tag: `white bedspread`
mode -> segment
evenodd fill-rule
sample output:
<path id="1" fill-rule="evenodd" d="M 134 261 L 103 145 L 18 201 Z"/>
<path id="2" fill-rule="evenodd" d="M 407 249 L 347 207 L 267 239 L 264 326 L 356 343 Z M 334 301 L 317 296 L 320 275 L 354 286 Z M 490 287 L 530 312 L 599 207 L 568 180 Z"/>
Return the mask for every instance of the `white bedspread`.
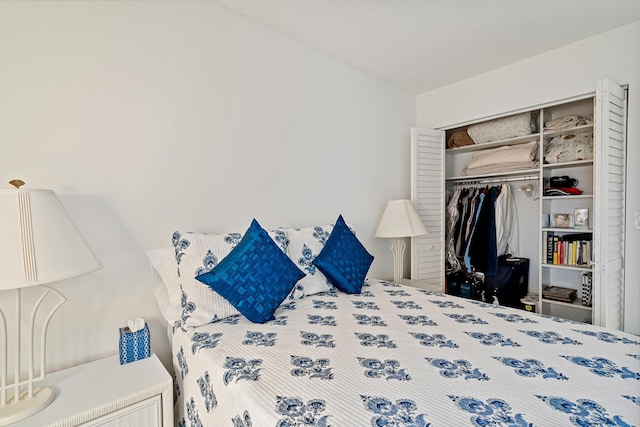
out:
<path id="1" fill-rule="evenodd" d="M 275 320 L 262 325 L 252 323 L 239 316 L 185 331 L 177 327 L 173 337 L 173 356 L 176 375 L 178 426 L 319 426 L 365 427 L 370 426 L 487 426 L 640 425 L 640 338 L 634 335 L 543 316 L 370 279 L 360 296 L 337 292 L 313 295 L 278 308 Z"/>

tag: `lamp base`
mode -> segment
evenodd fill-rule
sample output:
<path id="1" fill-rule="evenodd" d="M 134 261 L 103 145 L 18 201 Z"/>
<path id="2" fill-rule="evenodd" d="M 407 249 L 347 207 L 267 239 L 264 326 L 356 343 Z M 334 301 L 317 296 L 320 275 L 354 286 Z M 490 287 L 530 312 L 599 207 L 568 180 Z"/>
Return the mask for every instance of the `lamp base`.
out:
<path id="1" fill-rule="evenodd" d="M 406 246 L 405 242 L 401 239 L 397 239 L 391 246 L 391 250 L 393 254 L 394 262 L 394 283 L 400 283 L 402 279 L 403 275 L 403 266 L 404 268 L 403 258 Z"/>
<path id="2" fill-rule="evenodd" d="M 26 390 L 22 393 L 20 402 L 11 402 L 13 398 L 9 397 L 9 404 L 0 407 L 0 426 L 5 426 L 16 422 L 31 416 L 46 408 L 54 399 L 55 395 L 52 389 L 48 387 L 39 387 L 34 389 L 32 398 L 28 399 L 26 398 L 27 392 Z"/>

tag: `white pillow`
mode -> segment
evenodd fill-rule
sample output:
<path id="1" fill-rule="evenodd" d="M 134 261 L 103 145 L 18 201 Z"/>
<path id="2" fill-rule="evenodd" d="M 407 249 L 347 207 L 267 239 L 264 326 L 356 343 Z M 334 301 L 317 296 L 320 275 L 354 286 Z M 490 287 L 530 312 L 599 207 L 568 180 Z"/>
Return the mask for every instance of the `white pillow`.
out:
<path id="1" fill-rule="evenodd" d="M 324 225 L 326 226 L 310 227 L 299 229 L 288 228 L 280 229 L 285 231 L 289 240 L 288 255 L 293 262 L 307 275 L 296 283 L 292 291 L 288 297 L 289 300 L 302 298 L 306 296 L 322 292 L 328 291 L 333 287 L 329 282 L 324 274 L 320 272 L 312 262 L 322 249 L 333 229 L 333 225 Z"/>
<path id="2" fill-rule="evenodd" d="M 179 319 L 183 327 L 195 327 L 221 320 L 230 316 L 237 315 L 241 313 L 223 297 L 201 282 L 194 278 L 199 275 L 211 271 L 242 239 L 244 233 L 207 234 L 175 231 L 172 236 L 172 243 L 174 247 L 174 264 L 177 268 L 180 297 L 180 314 Z M 286 254 L 288 243 L 286 232 L 279 230 L 269 232 L 269 235 Z"/>
<path id="3" fill-rule="evenodd" d="M 174 249 L 170 247 L 153 249 L 146 253 L 152 268 L 153 283 L 156 289 L 155 294 L 158 306 L 163 316 L 167 321 L 172 326 L 181 319 L 181 305 L 180 301 L 181 297 L 180 287 L 178 281 L 178 277 Z"/>
<path id="4" fill-rule="evenodd" d="M 196 280 L 195 276 L 211 271 L 239 242 L 242 237 L 242 233 L 214 234 L 205 234 L 175 231 L 172 236 L 172 241 L 174 248 L 174 260 L 178 273 L 178 283 L 181 294 L 181 312 L 180 319 L 183 327 L 196 327 L 226 318 L 230 316 L 240 314 L 229 302 L 207 286 Z"/>

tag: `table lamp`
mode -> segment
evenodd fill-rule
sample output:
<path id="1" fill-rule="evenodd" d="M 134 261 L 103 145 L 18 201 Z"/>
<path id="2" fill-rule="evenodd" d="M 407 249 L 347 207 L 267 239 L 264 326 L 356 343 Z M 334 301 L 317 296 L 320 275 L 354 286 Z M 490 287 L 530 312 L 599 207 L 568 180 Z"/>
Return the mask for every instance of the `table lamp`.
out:
<path id="1" fill-rule="evenodd" d="M 394 280 L 397 284 L 401 281 L 403 274 L 403 258 L 406 245 L 402 238 L 419 236 L 428 234 L 426 227 L 416 211 L 411 201 L 406 198 L 401 200 L 393 200 L 388 202 L 378 225 L 375 236 L 381 238 L 396 238 L 395 242 L 392 244 L 391 249 L 394 259 Z"/>
<path id="2" fill-rule="evenodd" d="M 11 180 L 16 189 L 0 191 L 0 294 L 13 291 L 15 295 L 15 319 L 13 329 L 14 378 L 13 383 L 8 384 L 8 362 L 9 348 L 6 318 L 0 306 L 0 426 L 16 422 L 35 414 L 50 404 L 56 398 L 53 390 L 47 387 L 34 387 L 34 382 L 45 379 L 46 369 L 46 338 L 48 326 L 53 315 L 66 300 L 63 294 L 46 284 L 78 276 L 101 268 L 102 264 L 72 221 L 53 191 L 36 189 L 19 189 L 25 182 L 18 180 Z M 23 335 L 21 328 L 23 321 L 21 289 L 39 285 L 43 292 L 34 304 L 29 318 L 28 331 Z M 41 304 L 49 294 L 54 298 L 52 309 L 40 317 L 40 341 L 39 374 L 35 369 L 36 316 L 46 305 Z M 26 359 L 28 373 L 26 379 L 21 376 L 23 358 Z M 21 354 L 22 339 L 26 340 L 26 355 Z"/>

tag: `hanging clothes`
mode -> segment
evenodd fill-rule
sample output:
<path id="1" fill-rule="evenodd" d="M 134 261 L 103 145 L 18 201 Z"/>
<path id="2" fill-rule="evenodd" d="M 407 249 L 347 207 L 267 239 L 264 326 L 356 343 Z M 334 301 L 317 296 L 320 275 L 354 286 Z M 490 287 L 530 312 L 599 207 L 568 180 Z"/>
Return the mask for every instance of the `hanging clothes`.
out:
<path id="1" fill-rule="evenodd" d="M 474 189 L 473 191 L 469 192 L 468 207 L 464 220 L 463 227 L 464 231 L 460 256 L 464 256 L 468 251 L 468 245 L 471 238 L 474 226 L 477 219 L 478 209 L 480 210 L 481 202 L 484 197 L 483 191 L 480 189 Z"/>
<path id="2" fill-rule="evenodd" d="M 495 210 L 495 202 L 498 196 L 499 191 L 499 187 L 491 187 L 486 191 L 484 199 L 476 220 L 473 235 L 469 243 L 469 256 L 475 269 L 479 271 L 484 272 L 486 276 L 495 276 L 497 273 L 498 261 L 496 237 Z"/>
<path id="3" fill-rule="evenodd" d="M 496 276 L 498 266 L 498 257 L 507 254 L 517 256 L 519 241 L 517 212 L 510 185 L 505 183 L 499 186 L 478 188 L 474 187 L 456 189 L 451 197 L 447 206 L 448 223 L 447 232 L 447 263 L 450 270 L 456 271 L 463 268 L 470 272 L 474 270 L 481 271 L 487 276 Z"/>
<path id="4" fill-rule="evenodd" d="M 464 216 L 466 211 L 466 198 L 468 191 L 465 189 L 463 189 L 458 192 L 459 194 L 458 200 L 456 202 L 456 221 L 454 227 L 453 241 L 455 252 L 456 254 L 460 254 L 461 249 L 460 248 L 462 236 L 462 225 Z"/>
<path id="5" fill-rule="evenodd" d="M 496 239 L 497 243 L 497 250 L 498 256 L 509 254 L 512 256 L 518 256 L 519 250 L 519 242 L 518 217 L 514 198 L 509 184 L 503 183 L 499 194 L 496 200 L 495 209 Z"/>
<path id="6" fill-rule="evenodd" d="M 470 249 L 471 243 L 474 238 L 476 230 L 476 226 L 482 207 L 484 203 L 485 194 L 481 191 L 475 199 L 475 211 L 471 214 L 468 225 L 469 235 L 465 248 L 464 259 L 465 264 L 468 272 L 472 272 L 473 266 L 471 258 Z"/>
<path id="7" fill-rule="evenodd" d="M 459 221 L 460 213 L 458 207 L 459 206 L 458 202 L 462 192 L 460 189 L 456 189 L 456 190 L 451 197 L 447 206 L 447 230 L 446 253 L 447 271 L 458 271 L 463 269 L 456 255 L 455 241 L 456 227 L 458 227 L 458 233 L 459 231 Z"/>

